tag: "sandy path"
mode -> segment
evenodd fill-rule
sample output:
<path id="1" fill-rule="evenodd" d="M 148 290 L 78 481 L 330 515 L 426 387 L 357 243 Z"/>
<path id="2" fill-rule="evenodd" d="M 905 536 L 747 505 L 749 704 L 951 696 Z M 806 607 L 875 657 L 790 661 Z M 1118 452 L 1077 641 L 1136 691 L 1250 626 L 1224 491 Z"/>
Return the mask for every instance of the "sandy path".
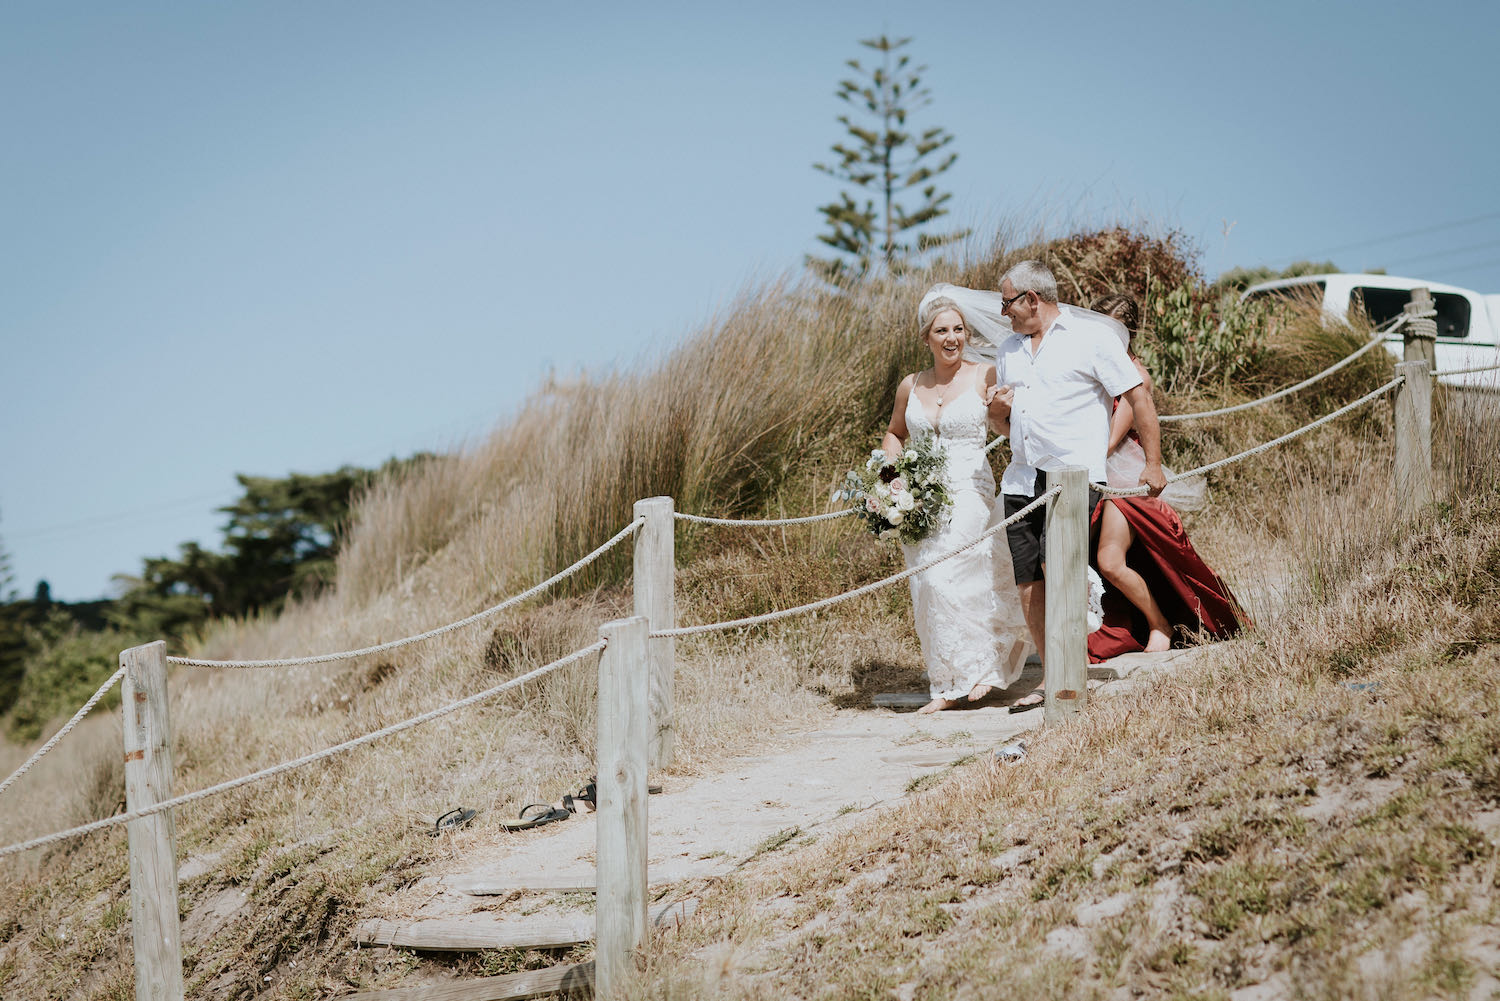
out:
<path id="1" fill-rule="evenodd" d="M 1011 715 L 1004 705 L 988 704 L 926 716 L 875 708 L 834 710 L 822 726 L 792 732 L 765 753 L 733 759 L 723 771 L 701 779 L 667 779 L 663 793 L 650 797 L 648 877 L 653 885 L 728 873 L 758 855 L 771 840 L 821 837 L 857 824 L 872 809 L 888 808 L 907 795 L 911 783 L 975 755 L 986 755 L 1042 724 L 1041 709 Z M 499 917 L 486 902 L 519 889 L 591 889 L 594 883 L 595 816 L 584 812 L 568 820 L 467 845 L 443 874 L 424 878 L 387 917 L 403 921 L 458 917 L 486 907 L 485 921 Z M 1192 650 L 1176 650 L 1160 655 L 1133 654 L 1092 670 L 1091 688 L 1129 688 L 1128 676 L 1191 656 Z M 1032 666 L 1005 700 L 1009 701 L 1040 681 L 1040 669 Z M 524 912 L 554 911 L 553 907 L 533 903 Z"/>

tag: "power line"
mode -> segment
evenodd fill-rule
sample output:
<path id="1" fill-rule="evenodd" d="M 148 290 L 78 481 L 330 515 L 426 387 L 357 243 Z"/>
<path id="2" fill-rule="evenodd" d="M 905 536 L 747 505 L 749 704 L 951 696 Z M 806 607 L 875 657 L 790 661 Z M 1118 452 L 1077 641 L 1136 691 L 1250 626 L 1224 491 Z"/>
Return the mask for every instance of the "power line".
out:
<path id="1" fill-rule="evenodd" d="M 171 501 L 129 511 L 95 516 L 33 529 L 17 533 L 7 533 L 6 538 L 11 542 L 33 540 L 61 535 L 81 530 L 95 530 L 146 519 L 151 516 L 201 505 L 209 501 L 227 501 L 233 498 L 233 493 L 220 490 L 213 493 Z"/>
<path id="2" fill-rule="evenodd" d="M 1488 261 L 1454 267 L 1450 267 L 1443 269 L 1447 272 L 1452 273 L 1461 273 L 1489 268 L 1500 268 L 1500 258 L 1496 258 Z"/>
<path id="3" fill-rule="evenodd" d="M 1468 218 L 1373 238 L 1356 243 L 1277 259 L 1280 260 L 1309 260 L 1330 255 L 1364 248 L 1397 240 L 1459 228 L 1494 219 L 1500 219 L 1500 210 Z"/>
<path id="4" fill-rule="evenodd" d="M 1486 249 L 1500 245 L 1500 240 L 1490 240 L 1480 243 L 1436 252 L 1428 254 L 1420 254 L 1414 257 L 1398 258 L 1390 263 L 1404 266 L 1412 263 L 1421 262 L 1470 253 L 1477 250 Z"/>

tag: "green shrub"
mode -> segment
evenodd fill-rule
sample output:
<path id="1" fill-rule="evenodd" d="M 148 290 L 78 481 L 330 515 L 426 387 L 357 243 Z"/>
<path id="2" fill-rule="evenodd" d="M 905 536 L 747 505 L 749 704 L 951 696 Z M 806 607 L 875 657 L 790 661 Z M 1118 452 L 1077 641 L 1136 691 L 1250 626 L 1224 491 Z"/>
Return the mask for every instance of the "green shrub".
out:
<path id="1" fill-rule="evenodd" d="M 136 642 L 117 630 L 85 631 L 73 624 L 60 629 L 48 626 L 35 639 L 35 653 L 28 659 L 15 702 L 7 718 L 7 731 L 16 740 L 33 740 L 39 737 L 48 723 L 75 712 L 117 668 L 119 652 Z M 117 687 L 100 702 L 100 708 L 112 708 L 119 705 L 119 691 Z"/>
<path id="2" fill-rule="evenodd" d="M 1190 389 L 1200 391 L 1223 388 L 1259 373 L 1267 359 L 1267 345 L 1275 329 L 1276 314 L 1273 306 L 1260 301 L 1241 302 L 1234 294 L 1218 295 L 1194 277 L 1173 286 L 1153 277 L 1148 283 L 1142 330 L 1134 345 L 1135 351 L 1162 391 L 1169 394 Z"/>

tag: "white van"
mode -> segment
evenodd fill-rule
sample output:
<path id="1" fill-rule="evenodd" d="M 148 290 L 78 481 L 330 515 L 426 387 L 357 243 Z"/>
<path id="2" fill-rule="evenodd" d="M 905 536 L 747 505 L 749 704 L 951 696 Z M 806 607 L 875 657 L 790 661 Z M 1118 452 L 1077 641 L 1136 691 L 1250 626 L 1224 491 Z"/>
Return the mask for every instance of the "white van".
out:
<path id="1" fill-rule="evenodd" d="M 1246 300 L 1266 297 L 1303 298 L 1321 302 L 1323 312 L 1331 318 L 1344 319 L 1353 311 L 1362 310 L 1374 325 L 1384 324 L 1401 314 L 1413 288 L 1426 287 L 1431 291 L 1437 314 L 1436 368 L 1440 371 L 1500 364 L 1500 295 L 1483 295 L 1467 289 L 1429 281 L 1379 274 L 1354 274 L 1338 273 L 1303 276 L 1269 281 L 1250 286 L 1241 297 Z M 1443 377 L 1440 381 L 1449 385 L 1500 388 L 1500 371 Z M 1400 359 L 1403 352 L 1403 337 L 1398 330 L 1386 343 L 1389 350 Z"/>

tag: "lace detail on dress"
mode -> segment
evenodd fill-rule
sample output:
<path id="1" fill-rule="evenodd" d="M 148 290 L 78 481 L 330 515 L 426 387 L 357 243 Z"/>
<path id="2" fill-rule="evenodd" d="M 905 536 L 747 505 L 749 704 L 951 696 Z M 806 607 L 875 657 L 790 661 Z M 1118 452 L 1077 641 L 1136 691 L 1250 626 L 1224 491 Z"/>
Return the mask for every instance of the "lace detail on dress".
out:
<path id="1" fill-rule="evenodd" d="M 932 698 L 962 698 L 978 683 L 1004 688 L 1018 680 L 1029 645 L 1004 534 L 998 533 L 983 544 L 910 580 L 916 630 L 921 644 Z M 970 389 L 942 409 L 935 429 L 914 392 L 909 395 L 906 413 L 907 428 L 911 436 L 936 434 L 947 451 L 946 473 L 952 504 L 946 525 L 916 545 L 903 546 L 907 567 L 922 563 L 977 537 L 999 517 L 995 500 L 995 483 L 984 448 L 987 432 L 987 412 L 978 394 Z"/>

